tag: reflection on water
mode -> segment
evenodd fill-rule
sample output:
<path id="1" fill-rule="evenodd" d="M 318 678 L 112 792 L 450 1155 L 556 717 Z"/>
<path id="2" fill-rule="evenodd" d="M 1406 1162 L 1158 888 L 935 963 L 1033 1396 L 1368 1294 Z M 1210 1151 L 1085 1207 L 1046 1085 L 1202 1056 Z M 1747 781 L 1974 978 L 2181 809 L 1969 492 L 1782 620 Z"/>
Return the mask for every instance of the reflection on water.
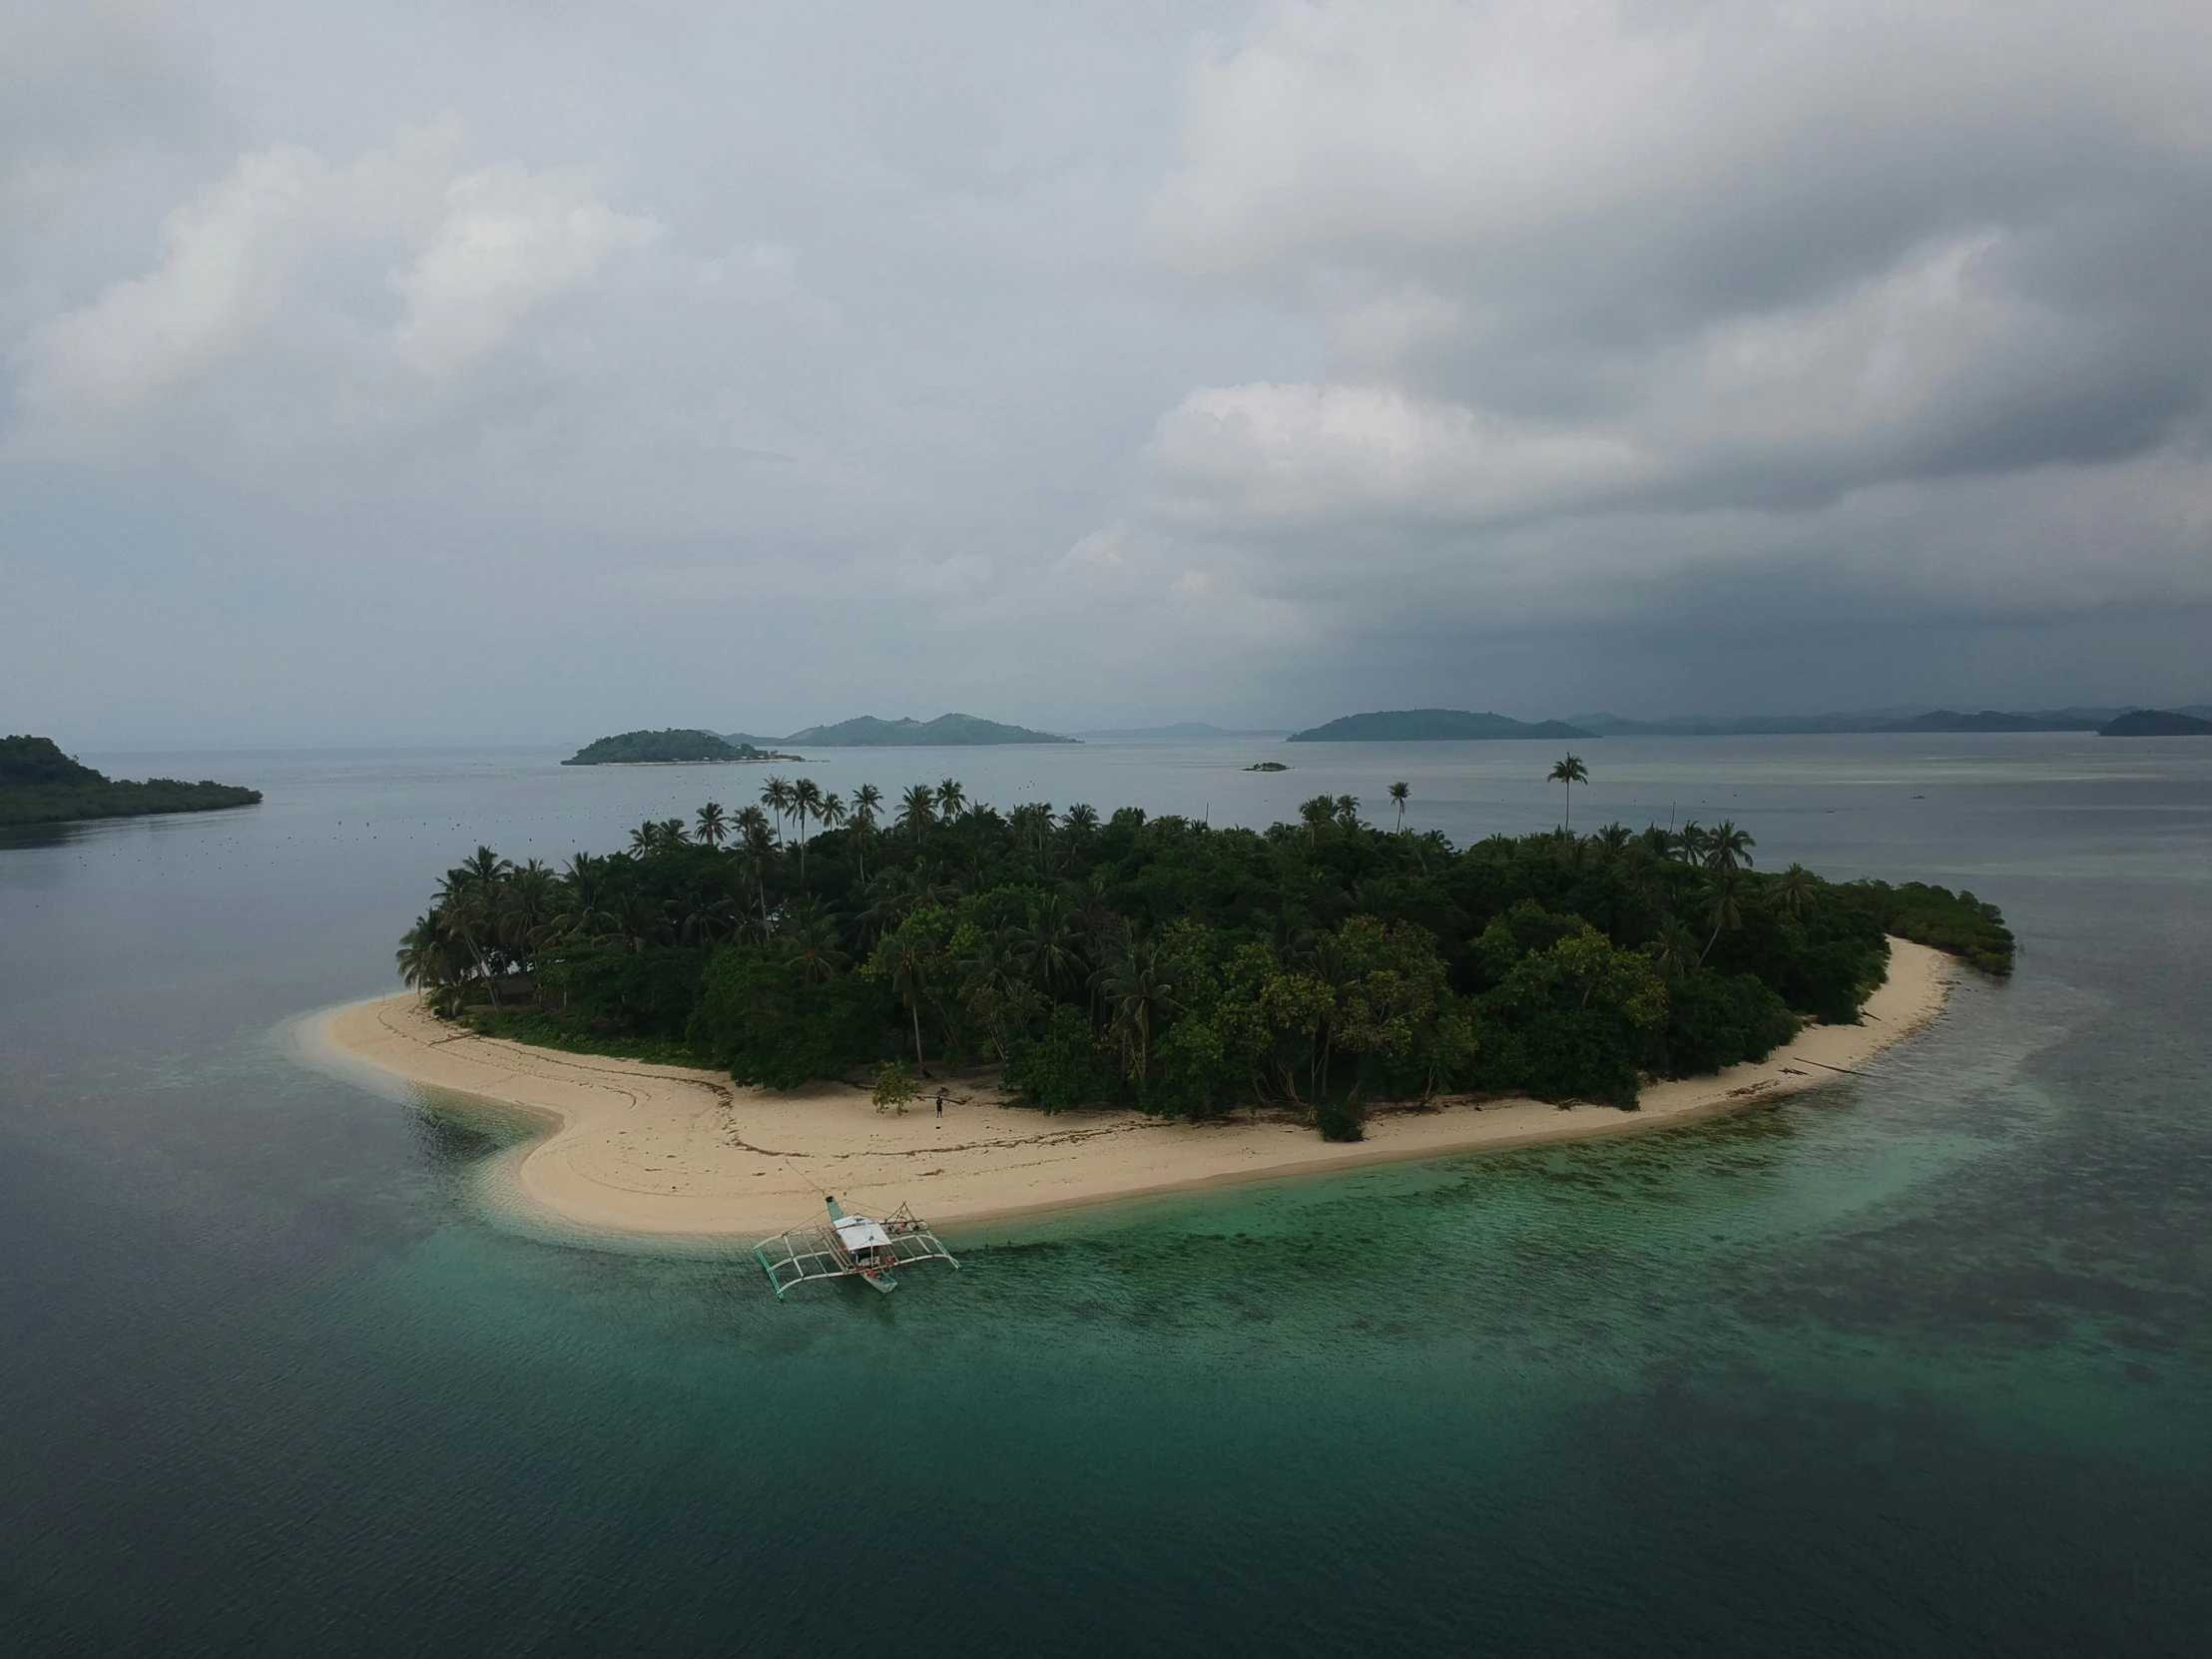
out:
<path id="1" fill-rule="evenodd" d="M 778 1305 L 743 1257 L 583 1249 L 488 1221 L 472 1179 L 515 1129 L 299 1065 L 286 1022 L 302 1010 L 387 989 L 393 940 L 444 867 L 479 842 L 551 859 L 766 780 L 752 769 L 562 771 L 556 754 L 237 757 L 145 768 L 240 778 L 269 792 L 254 813 L 96 827 L 0 849 L 0 1604 L 9 1652 L 789 1650 L 824 1637 L 924 1652 L 1379 1651 L 1410 1645 L 1559 1652 L 2194 1652 L 2212 1607 L 2198 1555 L 2212 1512 L 2212 1154 L 2202 1032 L 2212 756 L 2068 737 L 1635 741 L 1579 746 L 1596 779 L 1575 820 L 1732 816 L 1758 835 L 1760 860 L 1959 881 L 2004 905 L 2025 946 L 2014 982 L 1967 981 L 1938 1025 L 1869 1068 L 1775 1109 L 1654 1137 L 1444 1161 L 966 1230 L 960 1272 L 916 1273 L 895 1298 L 831 1284 Z M 1551 823 L 1544 745 L 1229 746 L 830 755 L 809 767 L 830 789 L 963 777 L 973 794 L 1267 821 L 1309 796 L 1414 784 L 1413 824 L 1461 838 Z M 1294 763 L 1284 776 L 1238 772 L 1261 751 Z"/>

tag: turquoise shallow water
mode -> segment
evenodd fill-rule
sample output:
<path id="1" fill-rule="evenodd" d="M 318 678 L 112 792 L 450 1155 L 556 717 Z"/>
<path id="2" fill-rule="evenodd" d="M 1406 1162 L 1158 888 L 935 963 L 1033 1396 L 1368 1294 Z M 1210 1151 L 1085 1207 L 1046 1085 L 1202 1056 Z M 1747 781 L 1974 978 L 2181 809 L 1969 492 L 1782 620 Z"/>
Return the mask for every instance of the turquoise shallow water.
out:
<path id="1" fill-rule="evenodd" d="M 464 1114 L 413 1110 L 299 1064 L 290 1019 L 383 986 L 392 940 L 439 869 L 481 838 L 554 857 L 697 800 L 706 774 L 561 772 L 542 754 L 233 757 L 181 768 L 265 785 L 258 812 L 18 837 L 0 857 L 0 1651 L 29 1652 L 760 1651 L 867 1641 L 919 1652 L 1381 1652 L 1415 1641 L 1514 1653 L 2197 1653 L 2212 1622 L 2212 1098 L 2201 1009 L 2212 968 L 2212 756 L 2191 747 L 2002 738 L 1586 745 L 1598 782 L 1576 818 L 1733 814 L 1773 860 L 1962 882 L 2003 904 L 2026 944 L 2012 983 L 1966 982 L 1938 1026 L 1852 1078 L 1768 1112 L 1630 1142 L 1467 1159 L 986 1229 L 960 1241 L 965 1271 L 916 1276 L 892 1299 L 841 1286 L 780 1306 L 740 1263 L 586 1248 L 517 1234 L 477 1212 L 468 1172 L 496 1143 Z M 1327 751 L 1270 780 L 1228 748 L 838 757 L 826 785 L 960 775 L 975 793 L 1265 818 L 1322 789 L 1368 796 L 1409 777 L 1419 814 L 1459 837 L 1549 821 L 1538 756 L 1503 744 Z"/>

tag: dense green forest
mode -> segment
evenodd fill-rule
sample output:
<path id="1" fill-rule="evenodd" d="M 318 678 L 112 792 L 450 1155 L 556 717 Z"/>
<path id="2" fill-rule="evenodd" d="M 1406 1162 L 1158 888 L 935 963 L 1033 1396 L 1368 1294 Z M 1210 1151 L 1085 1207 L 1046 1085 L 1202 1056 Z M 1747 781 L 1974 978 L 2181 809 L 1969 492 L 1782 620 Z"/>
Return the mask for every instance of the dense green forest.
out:
<path id="1" fill-rule="evenodd" d="M 1800 867 L 1755 871 L 1753 837 L 1733 825 L 1491 837 L 1459 850 L 1440 834 L 1370 826 L 1351 797 L 1309 801 L 1296 824 L 1255 830 L 1031 803 L 1006 812 L 968 802 L 957 781 L 911 789 L 892 808 L 870 787 L 847 803 L 806 781 L 769 780 L 762 805 L 640 825 L 625 851 L 578 855 L 561 871 L 479 850 L 446 879 L 397 952 L 402 975 L 441 1011 L 529 1041 L 709 1064 L 772 1087 L 903 1067 L 1002 1064 L 1008 1085 L 1047 1110 L 1106 1100 L 1197 1118 L 1264 1103 L 1309 1113 L 1327 1135 L 1356 1139 L 1366 1104 L 1450 1090 L 1513 1091 L 1634 1106 L 1640 1077 L 1694 1075 L 1771 1052 L 1808 1019 L 1848 1022 L 1885 974 L 1889 931 L 1958 952 L 1995 973 L 2008 970 L 2013 944 L 1994 907 L 1936 886 L 1829 882 Z"/>
<path id="2" fill-rule="evenodd" d="M 259 804 L 263 798 L 259 791 L 204 781 L 195 784 L 159 778 L 144 782 L 110 781 L 102 774 L 71 759 L 49 739 L 24 735 L 0 737 L 0 827 L 181 812 L 205 811 Z"/>
<path id="3" fill-rule="evenodd" d="M 598 739 L 561 764 L 565 766 L 636 764 L 729 763 L 760 760 L 793 761 L 800 757 L 761 751 L 749 744 L 734 744 L 714 734 L 695 729 L 670 729 L 659 731 L 641 730 Z"/>

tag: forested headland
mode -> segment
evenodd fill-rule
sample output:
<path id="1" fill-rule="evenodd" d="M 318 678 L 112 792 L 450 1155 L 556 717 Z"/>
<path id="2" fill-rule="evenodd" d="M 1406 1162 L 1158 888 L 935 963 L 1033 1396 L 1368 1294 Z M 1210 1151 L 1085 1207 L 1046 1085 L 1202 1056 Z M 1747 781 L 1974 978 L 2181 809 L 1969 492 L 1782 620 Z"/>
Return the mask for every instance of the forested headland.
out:
<path id="1" fill-rule="evenodd" d="M 1105 1101 L 1198 1118 L 1263 1104 L 1303 1112 L 1334 1138 L 1357 1138 L 1367 1104 L 1454 1091 L 1512 1092 L 1634 1106 L 1642 1079 L 1700 1074 L 1770 1053 L 1808 1020 L 1849 1022 L 1885 975 L 1889 932 L 1949 950 L 1996 974 L 2009 970 L 2013 942 L 1995 907 L 1939 887 L 1756 870 L 1753 837 L 1733 824 L 1494 836 L 1460 849 L 1440 834 L 1370 826 L 1353 798 L 1316 798 L 1295 823 L 1258 830 L 1030 803 L 1005 812 L 968 801 L 957 781 L 911 789 L 893 806 L 868 787 L 850 801 L 772 778 L 760 805 L 640 825 L 626 850 L 516 866 L 486 847 L 450 873 L 397 952 L 402 975 L 441 1012 L 526 1041 L 726 1068 L 737 1081 L 786 1088 L 808 1081 L 999 1064 L 1009 1089 L 1049 1110 Z"/>
<path id="2" fill-rule="evenodd" d="M 561 764 L 567 766 L 730 763 L 768 761 L 796 762 L 801 757 L 760 750 L 749 743 L 732 743 L 712 733 L 694 729 L 670 729 L 658 731 L 640 730 L 598 739 Z"/>
<path id="3" fill-rule="evenodd" d="M 206 781 L 195 783 L 155 778 L 144 782 L 114 781 L 70 758 L 50 739 L 25 735 L 0 737 L 0 826 L 39 824 L 172 813 L 209 811 L 260 804 L 260 791 Z"/>

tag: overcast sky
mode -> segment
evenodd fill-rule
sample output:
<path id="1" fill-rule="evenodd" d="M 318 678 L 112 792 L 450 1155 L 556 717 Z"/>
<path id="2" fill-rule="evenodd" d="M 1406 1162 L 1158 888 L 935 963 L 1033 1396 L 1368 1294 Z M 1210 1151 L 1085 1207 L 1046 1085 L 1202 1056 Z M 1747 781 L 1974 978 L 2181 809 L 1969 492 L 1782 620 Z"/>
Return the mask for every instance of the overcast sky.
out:
<path id="1" fill-rule="evenodd" d="M 2212 5 L 1989 0 L 1274 4 L 410 0 L 0 0 L 0 724 L 80 747 L 574 740 L 647 724 L 779 732 L 825 719 L 968 712 L 1063 729 L 1183 718 L 1299 725 L 1362 709 L 1437 704 L 1535 716 L 2212 699 Z"/>

